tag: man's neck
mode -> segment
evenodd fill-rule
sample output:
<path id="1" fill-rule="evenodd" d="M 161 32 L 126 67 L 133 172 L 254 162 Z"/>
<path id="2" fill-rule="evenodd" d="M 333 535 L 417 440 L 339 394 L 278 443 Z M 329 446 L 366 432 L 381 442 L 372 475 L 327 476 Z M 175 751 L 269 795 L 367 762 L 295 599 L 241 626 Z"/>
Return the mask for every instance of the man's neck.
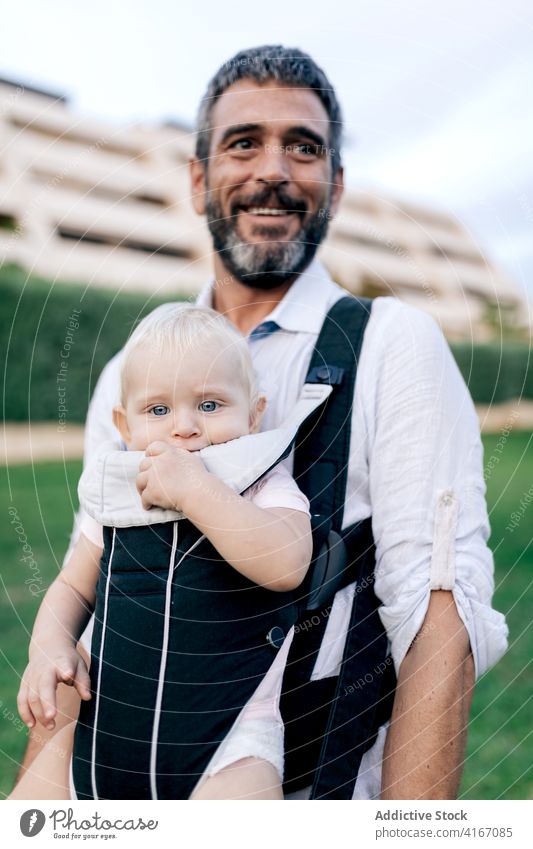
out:
<path id="1" fill-rule="evenodd" d="M 283 298 L 296 279 L 297 275 L 274 289 L 264 290 L 247 286 L 236 279 L 223 265 L 217 254 L 214 261 L 215 270 L 215 280 L 213 290 L 213 308 L 219 312 L 226 315 L 243 335 L 248 335 L 275 307 Z"/>

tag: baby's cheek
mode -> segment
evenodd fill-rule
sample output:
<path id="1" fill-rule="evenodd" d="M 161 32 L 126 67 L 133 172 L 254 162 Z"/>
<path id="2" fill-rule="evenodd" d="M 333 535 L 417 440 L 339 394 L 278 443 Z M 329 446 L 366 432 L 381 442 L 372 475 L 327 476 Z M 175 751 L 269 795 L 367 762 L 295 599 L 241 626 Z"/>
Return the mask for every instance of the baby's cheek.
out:
<path id="1" fill-rule="evenodd" d="M 209 422 L 204 425 L 203 434 L 207 444 L 217 444 L 226 441 L 229 437 L 227 435 L 227 428 L 221 423 Z"/>
<path id="2" fill-rule="evenodd" d="M 247 419 L 243 419 L 232 422 L 222 429 L 219 429 L 217 436 L 213 435 L 213 439 L 211 440 L 213 443 L 224 442 L 241 437 L 250 433 L 249 421 Z"/>
<path id="3" fill-rule="evenodd" d="M 136 429 L 132 434 L 132 440 L 130 446 L 129 445 L 130 450 L 144 451 L 149 444 L 159 438 L 157 431 L 150 423 L 143 423 L 143 425 Z"/>

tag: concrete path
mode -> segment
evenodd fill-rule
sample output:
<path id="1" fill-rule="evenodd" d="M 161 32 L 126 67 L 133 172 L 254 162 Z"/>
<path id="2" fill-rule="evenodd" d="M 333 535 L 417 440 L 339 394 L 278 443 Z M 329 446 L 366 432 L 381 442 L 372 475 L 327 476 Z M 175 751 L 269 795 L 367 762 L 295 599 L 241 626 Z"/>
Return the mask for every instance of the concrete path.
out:
<path id="1" fill-rule="evenodd" d="M 0 465 L 8 465 L 68 459 L 80 459 L 83 455 L 84 429 L 82 425 L 66 425 L 64 431 L 58 432 L 58 424 L 50 423 L 6 423 L 0 435 Z"/>

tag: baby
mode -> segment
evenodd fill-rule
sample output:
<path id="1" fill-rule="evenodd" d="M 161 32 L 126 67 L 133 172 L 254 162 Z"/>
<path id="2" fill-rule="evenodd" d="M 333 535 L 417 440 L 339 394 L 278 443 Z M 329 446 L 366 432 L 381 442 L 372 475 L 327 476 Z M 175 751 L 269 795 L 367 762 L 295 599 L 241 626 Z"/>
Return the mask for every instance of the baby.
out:
<path id="1" fill-rule="evenodd" d="M 290 617 L 292 593 L 304 580 L 313 553 L 308 501 L 283 466 L 277 465 L 241 495 L 206 469 L 198 451 L 258 431 L 267 400 L 258 391 L 247 342 L 225 318 L 212 310 L 184 305 L 165 305 L 141 321 L 123 350 L 121 365 L 121 404 L 113 409 L 113 420 L 128 450 L 145 452 L 136 483 L 144 506 L 174 510 L 185 517 L 143 527 L 103 527 L 86 515 L 73 553 L 43 599 L 32 634 L 28 661 L 18 696 L 19 714 L 30 728 L 38 722 L 53 730 L 58 683 L 74 685 L 82 698 L 79 722 L 60 730 L 16 788 L 11 798 L 222 798 L 283 799 L 283 725 L 279 711 L 281 679 L 293 631 Z M 94 609 L 95 621 L 90 674 L 75 646 Z M 71 749 L 74 734 L 74 770 L 57 752 Z"/>

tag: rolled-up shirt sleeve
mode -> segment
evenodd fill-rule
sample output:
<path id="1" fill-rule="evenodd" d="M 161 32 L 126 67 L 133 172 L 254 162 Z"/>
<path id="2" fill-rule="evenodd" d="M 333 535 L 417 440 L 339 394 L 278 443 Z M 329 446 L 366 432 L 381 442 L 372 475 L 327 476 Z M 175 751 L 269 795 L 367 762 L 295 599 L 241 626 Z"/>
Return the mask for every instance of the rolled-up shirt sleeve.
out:
<path id="1" fill-rule="evenodd" d="M 369 425 L 369 484 L 376 555 L 375 590 L 381 605 L 378 610 L 388 636 L 396 672 L 422 626 L 432 590 L 451 590 L 461 619 L 469 635 L 477 678 L 500 659 L 507 646 L 507 628 L 504 616 L 492 608 L 494 561 L 487 543 L 490 531 L 485 498 L 482 445 L 477 417 L 469 392 L 438 325 L 429 315 L 399 302 L 389 314 L 388 326 L 382 326 L 378 345 L 372 354 L 381 358 L 375 369 Z"/>

